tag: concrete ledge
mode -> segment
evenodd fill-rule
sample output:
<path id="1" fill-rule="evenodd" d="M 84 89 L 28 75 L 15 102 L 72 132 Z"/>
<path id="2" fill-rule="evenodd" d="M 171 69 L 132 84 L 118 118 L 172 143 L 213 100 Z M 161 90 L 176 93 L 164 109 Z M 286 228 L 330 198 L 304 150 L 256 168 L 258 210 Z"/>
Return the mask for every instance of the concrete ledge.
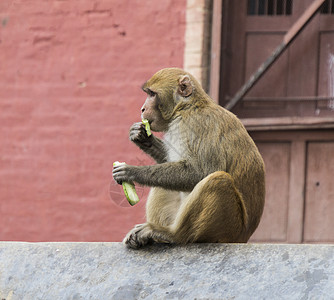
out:
<path id="1" fill-rule="evenodd" d="M 0 247 L 0 299 L 12 300 L 21 299 L 124 299 L 308 299 L 331 299 L 334 295 L 334 245 L 220 244 L 196 244 L 184 246 L 158 245 L 139 250 L 129 250 L 119 243 L 35 243 L 1 242 Z"/>

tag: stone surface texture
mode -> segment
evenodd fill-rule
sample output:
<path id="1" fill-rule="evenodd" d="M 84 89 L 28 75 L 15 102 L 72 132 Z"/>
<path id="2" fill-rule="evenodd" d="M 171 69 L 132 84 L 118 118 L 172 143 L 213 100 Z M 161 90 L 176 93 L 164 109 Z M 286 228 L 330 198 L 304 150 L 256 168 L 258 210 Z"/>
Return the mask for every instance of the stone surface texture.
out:
<path id="1" fill-rule="evenodd" d="M 334 245 L 222 244 L 194 244 L 185 246 L 165 245 L 155 245 L 139 250 L 129 250 L 120 243 L 37 243 L 3 242 L 0 245 L 0 299 L 12 300 L 21 299 L 169 299 L 333 299 L 334 293 Z"/>

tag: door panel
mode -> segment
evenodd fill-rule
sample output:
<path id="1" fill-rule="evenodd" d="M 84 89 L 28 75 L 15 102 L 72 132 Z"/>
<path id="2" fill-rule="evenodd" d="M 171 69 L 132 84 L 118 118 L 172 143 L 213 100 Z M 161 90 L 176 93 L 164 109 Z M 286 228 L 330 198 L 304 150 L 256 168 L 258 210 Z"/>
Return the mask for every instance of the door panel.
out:
<path id="1" fill-rule="evenodd" d="M 318 92 L 317 92 L 319 96 L 327 96 L 334 97 L 334 31 L 329 32 L 321 32 L 320 36 L 319 45 L 320 52 L 319 61 L 318 86 Z M 325 100 L 318 103 L 318 109 L 334 109 L 334 100 Z"/>
<path id="2" fill-rule="evenodd" d="M 290 143 L 276 142 L 261 142 L 256 144 L 263 157 L 266 168 L 266 201 L 263 216 L 258 228 L 252 237 L 250 241 L 263 241 L 286 242 L 287 238 L 287 228 L 288 206 L 289 189 L 290 167 Z"/>
<path id="3" fill-rule="evenodd" d="M 333 96 L 330 87 L 334 85 L 334 78 L 329 74 L 328 63 L 334 52 L 334 13 L 318 13 L 307 25 L 282 55 L 255 85 L 252 89 L 233 110 L 240 118 L 287 117 L 323 117 L 334 116 L 334 101 L 324 100 L 322 98 Z M 314 0 L 284 0 L 269 1 L 247 0 L 239 1 L 225 0 L 223 8 L 223 24 L 222 66 L 221 79 L 220 104 L 225 105 L 249 79 L 251 75 L 272 53 L 283 41 L 283 36 L 305 11 Z M 286 5 L 290 6 L 286 11 Z"/>
<path id="4" fill-rule="evenodd" d="M 253 132 L 251 135 L 257 145 L 265 163 L 266 173 L 266 199 L 264 211 L 260 224 L 250 241 L 255 242 L 320 243 L 334 243 L 334 130 L 325 130 L 305 131 L 296 131 Z"/>
<path id="5" fill-rule="evenodd" d="M 267 59 L 274 50 L 281 42 L 283 38 L 283 34 L 278 33 L 274 34 L 265 32 L 267 33 L 251 33 L 247 35 L 246 60 L 246 73 L 245 80 L 247 80 L 257 69 L 262 62 Z M 286 91 L 287 89 L 285 73 L 287 72 L 288 64 L 288 57 L 285 53 L 280 59 L 280 64 L 276 64 L 271 68 L 263 79 L 252 89 L 248 95 L 250 97 L 263 97 L 268 96 L 281 97 L 286 96 Z M 262 41 L 266 41 L 265 45 Z"/>
<path id="6" fill-rule="evenodd" d="M 305 208 L 304 233 L 304 242 L 334 242 L 334 142 L 313 142 L 308 144 L 307 159 L 306 193 Z"/>

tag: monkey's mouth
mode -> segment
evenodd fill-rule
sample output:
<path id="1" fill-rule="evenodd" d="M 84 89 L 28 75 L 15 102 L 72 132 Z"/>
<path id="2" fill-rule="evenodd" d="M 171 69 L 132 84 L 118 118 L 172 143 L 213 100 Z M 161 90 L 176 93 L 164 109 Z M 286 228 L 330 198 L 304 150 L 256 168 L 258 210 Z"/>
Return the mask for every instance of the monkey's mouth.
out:
<path id="1" fill-rule="evenodd" d="M 143 120 L 147 120 L 150 126 L 151 126 L 151 125 L 153 121 L 149 119 L 145 118 L 143 114 L 141 114 L 141 119 Z"/>
<path id="2" fill-rule="evenodd" d="M 148 121 L 149 125 L 152 130 L 152 125 L 153 121 L 149 120 Z M 154 125 L 153 126 L 154 128 Z"/>

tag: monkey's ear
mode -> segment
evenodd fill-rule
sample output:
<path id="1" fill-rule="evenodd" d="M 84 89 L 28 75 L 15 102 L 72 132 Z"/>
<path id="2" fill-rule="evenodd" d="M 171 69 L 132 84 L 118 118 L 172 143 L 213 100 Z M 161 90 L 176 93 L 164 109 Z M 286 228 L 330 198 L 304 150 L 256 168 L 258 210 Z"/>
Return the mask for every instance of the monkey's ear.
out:
<path id="1" fill-rule="evenodd" d="M 179 79 L 179 83 L 178 92 L 182 97 L 186 97 L 190 96 L 193 92 L 193 86 L 192 86 L 190 77 L 188 75 L 184 75 Z"/>

